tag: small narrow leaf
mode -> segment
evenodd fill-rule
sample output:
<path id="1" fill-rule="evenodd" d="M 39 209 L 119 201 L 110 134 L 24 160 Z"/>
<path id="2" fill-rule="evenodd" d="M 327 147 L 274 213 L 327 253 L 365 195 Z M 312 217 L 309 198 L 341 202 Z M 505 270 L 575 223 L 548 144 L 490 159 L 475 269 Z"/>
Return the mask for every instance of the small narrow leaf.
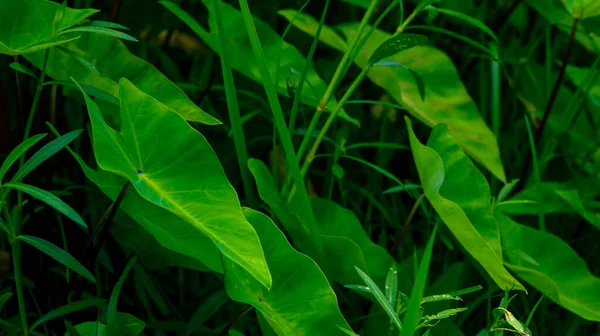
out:
<path id="1" fill-rule="evenodd" d="M 100 26 L 78 26 L 61 32 L 59 35 L 76 32 L 85 32 L 101 34 L 135 42 L 138 42 L 138 40 L 131 36 L 125 33 L 108 28 Z"/>
<path id="2" fill-rule="evenodd" d="M 360 276 L 365 282 L 368 286 L 378 302 L 382 307 L 399 330 L 402 330 L 402 323 L 399 318 L 390 304 L 386 299 L 386 298 L 375 282 L 365 273 L 357 267 L 354 267 Z"/>
<path id="3" fill-rule="evenodd" d="M 64 320 L 65 329 L 66 329 L 68 334 L 65 335 L 67 336 L 82 336 L 73 326 L 68 320 Z"/>
<path id="4" fill-rule="evenodd" d="M 30 185 L 19 183 L 8 183 L 3 186 L 10 188 L 15 189 L 30 195 L 43 202 L 47 204 L 56 210 L 61 213 L 75 222 L 86 232 L 88 232 L 88 228 L 85 222 L 77 213 L 77 212 L 59 198 L 51 193 L 42 189 Z"/>
<path id="5" fill-rule="evenodd" d="M 467 308 L 457 308 L 453 309 L 450 309 L 444 310 L 434 315 L 428 315 L 423 317 L 423 319 L 427 321 L 438 320 L 448 318 L 453 316 L 459 313 L 467 310 Z"/>
<path id="6" fill-rule="evenodd" d="M 83 57 L 83 56 L 79 55 L 73 51 L 62 46 L 57 46 L 55 48 L 67 54 L 72 57 L 72 58 L 92 72 L 98 75 L 100 75 L 99 71 L 98 71 L 94 65 Z"/>
<path id="7" fill-rule="evenodd" d="M 395 303 L 397 295 L 398 289 L 398 274 L 397 267 L 394 263 L 390 268 L 387 275 L 385 285 L 385 291 L 388 301 L 392 307 L 395 307 Z"/>
<path id="8" fill-rule="evenodd" d="M 4 161 L 0 167 L 0 185 L 3 178 L 14 162 L 16 162 L 21 156 L 25 154 L 26 151 L 47 135 L 45 132 L 44 134 L 40 134 L 33 136 L 28 139 L 24 141 L 11 151 L 11 152 L 8 156 Z"/>
<path id="9" fill-rule="evenodd" d="M 53 33 L 56 34 L 60 29 L 61 24 L 63 20 L 67 6 L 67 2 L 68 1 L 64 0 L 60 7 L 57 10 L 54 17 L 53 24 Z"/>
<path id="10" fill-rule="evenodd" d="M 36 79 L 37 80 L 39 80 L 38 76 L 30 69 L 24 65 L 18 62 L 14 62 L 10 64 L 10 66 L 11 68 L 17 71 L 30 76 Z"/>
<path id="11" fill-rule="evenodd" d="M 125 26 L 121 25 L 117 23 L 106 21 L 97 20 L 93 20 L 79 26 L 91 26 L 108 28 L 113 29 L 129 30 L 129 28 Z"/>
<path id="12" fill-rule="evenodd" d="M 79 136 L 84 130 L 75 130 L 60 137 L 47 144 L 43 147 L 37 152 L 20 168 L 10 182 L 17 182 L 21 180 L 34 169 L 49 158 L 65 147 L 71 142 Z"/>
<path id="13" fill-rule="evenodd" d="M 95 307 L 103 304 L 106 300 L 99 298 L 92 298 L 73 302 L 60 307 L 53 310 L 47 313 L 34 322 L 31 326 L 29 331 L 34 331 L 37 327 L 57 318 L 73 313 L 81 311 L 90 307 Z"/>
<path id="14" fill-rule="evenodd" d="M 373 53 L 369 59 L 368 64 L 374 64 L 384 59 L 385 58 L 390 57 L 400 52 L 417 46 L 426 44 L 428 40 L 426 36 L 415 34 L 404 33 L 392 37 L 382 43 Z"/>
<path id="15" fill-rule="evenodd" d="M 456 300 L 463 301 L 460 297 L 447 294 L 443 294 L 439 295 L 433 295 L 424 297 L 421 301 L 421 303 L 435 302 L 439 301 L 452 300 Z"/>
<path id="16" fill-rule="evenodd" d="M 107 330 L 109 335 L 115 335 L 118 333 L 112 333 L 118 329 L 117 322 L 117 308 L 118 298 L 120 294 L 122 288 L 129 273 L 135 264 L 137 260 L 137 256 L 133 256 L 128 262 L 113 289 L 109 301 L 107 315 Z"/>
<path id="17" fill-rule="evenodd" d="M 0 310 L 1 312 L 4 305 L 13 295 L 13 293 L 12 292 L 8 292 L 3 294 L 0 296 Z"/>
<path id="18" fill-rule="evenodd" d="M 357 291 L 368 293 L 372 293 L 372 292 L 371 288 L 367 287 L 368 286 L 356 285 L 346 285 L 343 287 Z"/>
<path id="19" fill-rule="evenodd" d="M 479 285 L 478 285 L 476 286 L 475 286 L 459 290 L 458 290 L 448 293 L 448 295 L 455 296 L 463 295 L 475 292 L 476 291 L 481 290 L 483 287 Z"/>
<path id="20" fill-rule="evenodd" d="M 83 265 L 67 252 L 61 249 L 55 245 L 43 239 L 36 237 L 24 235 L 16 236 L 16 239 L 23 241 L 36 248 L 85 278 L 95 283 L 94 277 Z"/>
<path id="21" fill-rule="evenodd" d="M 482 22 L 472 17 L 462 13 L 447 9 L 439 8 L 429 7 L 425 10 L 434 10 L 438 13 L 442 13 L 447 15 L 452 16 L 465 21 L 475 26 L 487 34 L 491 37 L 496 41 L 498 40 L 493 31 Z"/>

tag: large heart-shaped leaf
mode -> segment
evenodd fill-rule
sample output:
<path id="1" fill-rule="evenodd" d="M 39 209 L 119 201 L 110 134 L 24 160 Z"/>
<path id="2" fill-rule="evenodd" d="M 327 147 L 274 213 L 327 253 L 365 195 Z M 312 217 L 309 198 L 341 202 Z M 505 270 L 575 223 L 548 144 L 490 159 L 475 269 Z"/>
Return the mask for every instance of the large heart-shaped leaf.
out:
<path id="1" fill-rule="evenodd" d="M 600 2 L 596 0 L 561 0 L 564 5 L 569 12 L 574 18 L 578 19 L 582 19 L 595 16 L 600 14 Z"/>
<path id="2" fill-rule="evenodd" d="M 124 43 L 116 38 L 100 34 L 82 33 L 80 38 L 64 46 L 70 53 L 59 50 L 52 50 L 47 64 L 47 74 L 55 80 L 62 81 L 67 85 L 72 84 L 71 78 L 73 78 L 84 87 L 89 94 L 119 103 L 119 86 L 118 81 L 122 78 L 126 78 L 136 85 L 140 90 L 153 97 L 166 107 L 179 114 L 187 120 L 212 125 L 221 124 L 218 120 L 206 113 L 192 102 L 185 93 L 152 65 L 144 60 L 130 53 Z M 43 52 L 38 52 L 25 55 L 28 60 L 38 67 L 43 66 Z M 94 66 L 95 72 L 76 58 L 81 57 Z"/>
<path id="3" fill-rule="evenodd" d="M 504 215 L 497 213 L 498 222 L 502 232 L 502 242 L 504 253 L 506 257 L 505 265 L 519 276 L 544 294 L 556 303 L 586 319 L 594 321 L 600 321 L 600 278 L 593 276 L 588 269 L 583 259 L 566 243 L 556 236 L 517 223 Z"/>
<path id="4" fill-rule="evenodd" d="M 415 117 L 430 126 L 445 123 L 458 144 L 470 155 L 501 180 L 505 182 L 505 176 L 496 139 L 479 114 L 477 107 L 464 87 L 450 58 L 440 50 L 427 46 L 420 46 L 402 52 L 386 60 L 389 62 L 407 67 L 374 67 L 369 70 L 368 77 L 400 103 Z M 358 54 L 354 62 L 361 68 L 368 66 L 369 59 L 378 47 L 392 36 L 391 34 L 375 29 Z M 314 36 L 318 22 L 304 14 L 289 10 L 279 12 L 288 20 L 297 15 L 302 18 L 296 27 Z M 345 51 L 347 46 L 340 43 L 339 39 L 330 39 L 331 34 L 320 35 L 321 41 L 341 51 Z M 338 27 L 348 39 L 358 30 L 358 24 L 349 24 Z M 424 84 L 426 100 L 422 100 L 419 88 L 412 75 L 406 68 L 416 73 Z"/>
<path id="5" fill-rule="evenodd" d="M 525 289 L 502 265 L 502 250 L 498 226 L 492 212 L 489 185 L 484 177 L 457 144 L 445 125 L 439 125 L 434 128 L 426 146 L 420 143 L 413 131 L 410 119 L 406 119 L 409 134 L 409 138 L 420 180 L 422 184 L 424 193 L 446 225 L 465 249 L 475 258 L 488 273 L 501 289 Z"/>
<path id="6" fill-rule="evenodd" d="M 288 96 L 288 78 L 298 81 L 303 68 L 306 63 L 306 59 L 302 55 L 294 46 L 286 42 L 266 23 L 255 17 L 254 21 L 271 75 L 275 82 L 279 93 Z M 228 50 L 234 51 L 229 60 L 231 67 L 252 79 L 261 82 L 261 77 L 246 31 L 239 26 L 243 19 L 241 12 L 224 2 L 220 2 L 220 10 L 224 20 L 225 42 L 229 44 Z M 202 0 L 209 13 L 209 22 L 210 31 L 206 31 L 194 18 L 172 2 L 166 1 L 160 2 L 186 24 L 207 44 L 217 53 L 221 54 L 216 25 L 214 4 L 213 0 Z M 316 108 L 327 89 L 327 85 L 319 76 L 312 67 L 307 73 L 306 80 L 310 85 L 305 85 L 301 94 L 302 102 Z M 339 113 L 339 117 L 358 125 L 358 120 L 349 117 L 343 109 Z M 337 103 L 335 99 L 331 99 L 324 110 L 329 111 L 333 109 Z"/>
<path id="7" fill-rule="evenodd" d="M 376 283 L 383 284 L 390 266 L 396 263 L 392 257 L 380 246 L 375 244 L 369 239 L 357 217 L 350 211 L 329 200 L 313 198 L 311 203 L 326 258 L 320 259 L 320 264 L 324 271 L 332 280 L 344 285 L 362 283 L 362 280 L 356 272 L 355 266 L 359 267 L 370 275 Z M 288 204 L 280 197 L 272 177 L 266 165 L 261 161 L 252 159 L 249 164 L 250 169 L 256 181 L 260 197 L 273 211 L 283 226 L 290 235 L 295 245 L 305 254 L 316 253 L 315 247 L 311 243 L 308 230 L 302 221 L 302 215 L 295 212 L 294 203 Z"/>
<path id="8" fill-rule="evenodd" d="M 248 272 L 228 260 L 224 261 L 226 288 L 229 296 L 234 300 L 250 304 L 256 308 L 265 318 L 278 335 L 343 335 L 338 326 L 351 329 L 341 314 L 337 304 L 336 296 L 323 273 L 312 259 L 298 252 L 292 248 L 284 235 L 268 217 L 259 212 L 244 207 L 244 213 L 247 219 L 254 227 L 264 245 L 265 256 L 269 267 L 272 271 L 273 284 L 270 291 L 249 276 Z"/>
<path id="9" fill-rule="evenodd" d="M 134 189 L 128 188 L 119 208 L 132 218 L 146 231 L 151 234 L 156 241 L 166 249 L 193 259 L 190 263 L 181 261 L 170 260 L 179 266 L 202 269 L 202 266 L 196 264 L 200 263 L 210 269 L 217 272 L 223 273 L 220 253 L 212 241 L 199 230 L 177 215 L 145 199 Z M 120 176 L 100 169 L 96 171 L 88 166 L 77 154 L 70 150 L 71 153 L 78 162 L 87 178 L 99 187 L 104 194 L 112 200 L 116 200 L 127 180 Z M 116 238 L 126 245 L 137 251 L 136 246 L 127 245 L 127 239 L 119 239 L 121 236 L 119 231 L 122 230 L 120 216 L 117 216 Z M 141 250 L 140 256 L 144 262 L 144 254 Z M 136 238 L 141 240 L 145 239 L 143 235 Z M 192 262 L 197 267 L 192 267 Z M 165 257 L 164 253 L 161 257 Z"/>
<path id="10" fill-rule="evenodd" d="M 120 84 L 121 122 L 121 132 L 115 131 L 106 124 L 97 105 L 84 93 L 92 125 L 94 150 L 99 167 L 127 178 L 143 198 L 171 212 L 211 239 L 222 254 L 245 269 L 267 288 L 271 286 L 271 276 L 264 257 L 259 239 L 251 225 L 245 220 L 235 191 L 228 181 L 216 155 L 204 137 L 194 129 L 180 116 L 168 109 L 150 96 L 142 92 L 126 79 L 121 79 Z"/>
<path id="11" fill-rule="evenodd" d="M 99 11 L 94 9 L 85 9 L 79 10 L 68 8 L 64 8 L 61 16 L 56 18 L 60 21 L 55 23 L 55 17 L 62 5 L 55 2 L 44 0 L 0 0 L 0 54 L 13 55 L 19 55 L 49 48 L 60 44 L 67 43 L 70 39 L 55 36 L 58 32 L 78 24 Z"/>

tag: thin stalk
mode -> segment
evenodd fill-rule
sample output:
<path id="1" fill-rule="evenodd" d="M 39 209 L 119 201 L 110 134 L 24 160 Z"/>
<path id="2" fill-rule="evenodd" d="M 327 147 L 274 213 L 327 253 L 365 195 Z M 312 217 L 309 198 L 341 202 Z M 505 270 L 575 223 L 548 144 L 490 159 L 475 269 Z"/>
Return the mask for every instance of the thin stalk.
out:
<path id="1" fill-rule="evenodd" d="M 25 140 L 29 138 L 34 118 L 35 114 L 44 85 L 44 81 L 50 52 L 51 48 L 45 49 L 43 64 L 33 100 L 27 121 L 25 130 L 23 140 Z M 24 159 L 24 157 L 21 157 L 21 166 Z"/>
<path id="2" fill-rule="evenodd" d="M 60 230 L 63 250 L 68 253 L 68 248 L 65 230 L 64 229 L 64 224 L 60 214 L 56 211 L 55 213 L 59 224 L 59 228 Z M 69 284 L 70 282 L 70 268 L 65 266 L 65 273 L 66 283 Z"/>
<path id="3" fill-rule="evenodd" d="M 247 306 L 249 307 L 244 310 L 237 316 L 228 323 L 221 331 L 218 335 L 219 336 L 223 336 L 228 334 L 228 332 L 235 323 L 242 317 L 253 309 L 253 306 Z"/>
<path id="4" fill-rule="evenodd" d="M 398 28 L 396 30 L 395 34 L 399 34 L 403 32 L 404 30 L 412 21 L 420 12 L 421 11 L 417 12 L 415 9 L 409 16 L 406 20 L 402 21 Z"/>
<path id="5" fill-rule="evenodd" d="M 21 265 L 21 242 L 13 238 L 11 243 L 14 274 L 15 283 L 17 295 L 19 309 L 19 313 L 24 336 L 28 336 L 29 334 L 26 311 L 23 292 L 22 274 Z"/>
<path id="6" fill-rule="evenodd" d="M 530 122 L 528 116 L 524 115 L 528 135 L 529 143 L 531 150 L 534 174 L 536 182 L 541 182 L 541 175 L 539 166 L 538 162 L 538 158 L 535 144 L 532 131 Z M 538 220 L 539 226 L 541 231 L 544 232 L 545 230 L 545 219 L 543 214 L 540 214 Z"/>
<path id="7" fill-rule="evenodd" d="M 492 60 L 490 64 L 491 68 L 491 110 L 490 108 L 491 116 L 491 121 L 492 131 L 496 138 L 498 145 L 500 141 L 500 121 L 501 87 L 501 83 L 500 66 L 499 62 Z M 491 182 L 491 190 L 494 194 L 498 188 L 498 179 L 492 177 Z M 491 51 L 495 53 L 497 52 L 497 45 L 493 43 L 490 47 Z"/>
<path id="8" fill-rule="evenodd" d="M 538 144 L 541 138 L 554 104 L 558 95 L 566 70 L 572 51 L 579 19 L 574 19 L 570 35 L 566 51 L 563 60 L 559 75 L 555 83 L 544 112 L 543 117 L 537 130 L 534 137 L 534 144 Z M 514 189 L 520 190 L 524 186 L 527 178 L 527 173 L 531 164 L 533 153 L 530 151 L 522 170 L 518 187 Z"/>
<path id="9" fill-rule="evenodd" d="M 317 46 L 328 9 L 330 0 L 326 0 L 323 11 L 320 18 L 319 24 L 311 45 L 300 79 L 297 87 L 295 92 L 291 114 L 288 128 L 292 133 L 294 130 L 295 123 L 297 112 L 299 107 L 304 85 L 309 68 Z"/>
<path id="10" fill-rule="evenodd" d="M 330 114 L 324 125 L 320 131 L 314 143 L 306 157 L 301 170 L 303 176 L 305 176 L 308 169 L 314 158 L 319 146 L 323 139 L 323 138 L 331 126 L 337 115 L 346 101 L 347 101 L 368 73 L 370 66 L 366 66 L 361 72 L 354 81 L 345 93 L 336 106 Z"/>
<path id="11" fill-rule="evenodd" d="M 248 167 L 248 156 L 243 128 L 236 92 L 235 84 L 229 60 L 229 51 L 225 39 L 225 33 L 219 1 L 214 0 L 215 13 L 218 39 L 222 51 L 221 56 L 221 64 L 224 83 L 227 103 L 236 152 L 243 185 L 247 201 L 251 207 L 255 204 L 254 191 L 254 185 Z"/>
<path id="12" fill-rule="evenodd" d="M 298 158 L 296 156 L 290 134 L 284 117 L 282 108 L 278 98 L 278 92 L 270 76 L 266 62 L 265 56 L 254 24 L 247 0 L 239 0 L 240 7 L 243 17 L 244 22 L 252 47 L 271 109 L 288 165 L 287 167 L 291 174 L 294 181 L 295 187 L 299 192 L 298 209 L 305 219 L 316 251 L 310 256 L 319 260 L 323 254 L 321 239 L 318 233 L 315 219 L 309 199 L 307 190 L 299 168 Z"/>
<path id="13" fill-rule="evenodd" d="M 405 233 L 413 219 L 420 204 L 424 198 L 425 194 L 421 194 L 414 204 L 406 220 L 403 225 L 403 226 L 396 239 L 393 246 L 390 251 L 390 254 L 393 258 L 396 252 Z"/>

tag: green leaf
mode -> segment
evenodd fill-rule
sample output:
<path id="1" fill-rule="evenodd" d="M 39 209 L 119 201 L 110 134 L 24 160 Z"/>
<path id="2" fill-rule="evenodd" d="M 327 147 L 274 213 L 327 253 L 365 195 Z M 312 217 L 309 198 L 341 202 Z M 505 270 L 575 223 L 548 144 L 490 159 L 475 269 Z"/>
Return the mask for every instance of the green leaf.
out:
<path id="1" fill-rule="evenodd" d="M 576 66 L 567 65 L 566 73 L 571 80 L 577 87 L 581 87 L 582 90 L 587 90 L 586 86 L 590 85 L 589 89 L 588 94 L 599 100 L 600 100 L 600 78 L 596 76 L 596 81 L 592 83 L 587 83 L 588 76 L 591 76 L 588 78 L 594 78 L 594 73 L 599 70 L 593 68 L 575 67 Z"/>
<path id="2" fill-rule="evenodd" d="M 504 308 L 500 307 L 499 307 L 495 309 L 500 309 L 503 313 L 508 324 L 511 326 L 521 335 L 527 336 L 531 334 L 527 327 L 526 327 L 517 319 L 514 316 L 511 312 Z"/>
<path id="3" fill-rule="evenodd" d="M 394 324 L 395 324 L 398 329 L 402 331 L 402 323 L 399 318 L 394 309 L 383 293 L 379 288 L 375 282 L 364 272 L 359 268 L 355 267 L 357 272 L 370 289 L 370 291 L 375 297 L 377 301 L 381 306 Z"/>
<path id="4" fill-rule="evenodd" d="M 268 217 L 254 210 L 244 208 L 244 215 L 256 230 L 262 242 L 270 242 L 264 246 L 266 260 L 272 272 L 273 281 L 271 289 L 267 289 L 250 276 L 248 272 L 230 261 L 224 259 L 225 271 L 225 283 L 228 294 L 233 300 L 250 304 L 263 315 L 278 335 L 330 335 L 340 334 L 337 325 L 350 329 L 350 327 L 341 314 L 337 305 L 336 297 L 325 276 L 314 261 L 293 249 L 285 237 Z"/>
<path id="5" fill-rule="evenodd" d="M 130 314 L 121 312 L 117 312 L 115 316 L 114 328 L 110 328 L 107 322 L 108 313 L 102 314 L 99 319 L 100 323 L 106 323 L 107 327 L 107 330 L 117 330 L 116 335 L 122 335 L 133 336 L 144 335 L 142 333 L 146 326 L 146 323 L 143 321 Z"/>
<path id="6" fill-rule="evenodd" d="M 386 278 L 385 285 L 386 298 L 392 307 L 395 307 L 395 303 L 398 292 L 398 275 L 397 266 L 394 264 L 389 270 Z"/>
<path id="7" fill-rule="evenodd" d="M 72 220 L 76 223 L 86 232 L 88 232 L 88 227 L 84 220 L 79 216 L 79 214 L 67 204 L 57 197 L 51 193 L 42 189 L 30 185 L 19 183 L 7 183 L 3 186 L 10 188 L 18 190 L 30 195 L 43 202 L 47 204 L 56 210 Z"/>
<path id="8" fill-rule="evenodd" d="M 454 300 L 463 301 L 460 297 L 447 294 L 442 294 L 438 295 L 434 295 L 423 297 L 421 303 L 435 302 L 449 300 Z"/>
<path id="9" fill-rule="evenodd" d="M 81 336 L 81 335 L 73 326 L 69 321 L 65 320 L 64 321 L 65 328 L 67 331 L 65 334 L 65 336 Z"/>
<path id="10" fill-rule="evenodd" d="M 109 336 L 106 325 L 99 322 L 85 322 L 72 327 L 82 336 Z M 66 333 L 65 336 L 76 336 Z"/>
<path id="11" fill-rule="evenodd" d="M 34 331 L 37 327 L 57 318 L 65 316 L 69 314 L 81 311 L 90 307 L 96 307 L 104 303 L 106 300 L 99 298 L 91 298 L 70 303 L 55 309 L 47 313 L 34 322 L 30 327 L 30 331 Z"/>
<path id="12" fill-rule="evenodd" d="M 24 177 L 41 164 L 45 161 L 51 157 L 78 137 L 84 130 L 77 130 L 66 134 L 56 139 L 49 143 L 44 146 L 38 151 L 27 161 L 20 168 L 15 174 L 11 180 L 11 182 L 17 182 L 21 181 Z"/>
<path id="13" fill-rule="evenodd" d="M 435 241 L 437 230 L 437 225 L 435 225 L 427 244 L 418 268 L 418 271 L 413 288 L 411 292 L 410 299 L 407 305 L 407 311 L 404 317 L 403 322 L 405 328 L 402 333 L 403 336 L 413 336 L 421 319 L 421 303 L 425 290 L 431 261 L 432 253 Z"/>
<path id="14" fill-rule="evenodd" d="M 440 13 L 448 15 L 465 21 L 475 26 L 487 34 L 491 37 L 496 41 L 498 41 L 498 39 L 492 30 L 485 25 L 485 24 L 478 20 L 468 15 L 455 11 L 447 9 L 439 8 L 429 7 L 425 10 L 435 11 L 436 13 Z"/>
<path id="15" fill-rule="evenodd" d="M 422 100 L 422 95 L 413 75 L 403 68 L 393 69 L 378 67 L 371 68 L 367 76 L 377 85 L 386 91 L 411 114 L 426 124 L 433 127 L 438 124 L 446 124 L 458 144 L 471 156 L 502 181 L 506 181 L 496 138 L 481 117 L 475 104 L 464 87 L 452 62 L 448 56 L 438 49 L 428 46 L 418 46 L 389 58 L 388 61 L 405 66 L 415 72 L 422 80 L 427 99 Z M 387 33 L 376 28 L 369 39 L 358 54 L 354 62 L 361 68 L 369 66 L 369 58 L 382 43 L 392 36 Z M 348 39 L 358 30 L 358 24 L 346 24 L 338 27 Z M 346 49 L 341 49 L 334 41 L 326 40 L 326 35 L 321 35 L 320 40 L 342 52 Z M 317 27 L 309 28 L 297 26 L 308 34 L 314 35 Z M 440 82 L 444 83 L 443 93 L 437 89 Z M 298 16 L 307 16 L 302 13 Z"/>
<path id="16" fill-rule="evenodd" d="M 561 0 L 563 4 L 572 16 L 577 19 L 582 19 L 595 16 L 600 15 L 600 3 L 596 0 Z"/>
<path id="17" fill-rule="evenodd" d="M 278 14 L 282 16 L 291 22 L 293 19 L 293 25 L 304 31 L 315 29 L 315 33 L 318 25 L 319 21 L 315 19 L 308 15 L 296 15 L 300 13 L 295 10 L 291 9 L 286 9 L 282 10 L 278 10 Z M 323 35 L 322 39 L 329 41 L 334 47 L 334 48 L 343 50 L 347 48 L 347 44 L 345 40 L 338 35 L 331 27 L 324 25 L 322 28 L 321 35 Z M 367 7 L 370 1 L 371 0 L 366 0 Z"/>
<path id="18" fill-rule="evenodd" d="M 18 62 L 14 62 L 10 64 L 10 66 L 11 68 L 17 71 L 32 77 L 37 80 L 39 80 L 39 79 L 35 73 L 30 69 L 24 65 Z"/>
<path id="19" fill-rule="evenodd" d="M 201 333 L 204 323 L 214 315 L 223 305 L 229 301 L 229 298 L 225 289 L 222 289 L 213 293 L 200 304 L 191 317 L 185 332 L 185 335 L 188 336 Z"/>
<path id="20" fill-rule="evenodd" d="M 76 32 L 82 32 L 98 34 L 115 37 L 117 38 L 135 42 L 138 42 L 138 40 L 129 35 L 125 33 L 108 28 L 101 26 L 78 26 L 76 27 L 70 28 L 59 33 L 59 35 L 71 33 Z"/>
<path id="21" fill-rule="evenodd" d="M 427 315 L 423 317 L 424 320 L 428 322 L 436 320 L 445 319 L 456 315 L 461 312 L 463 312 L 467 310 L 467 308 L 453 308 L 455 309 L 450 309 L 444 310 L 434 315 Z"/>
<path id="22" fill-rule="evenodd" d="M 41 251 L 85 278 L 95 283 L 94 277 L 86 268 L 67 252 L 61 249 L 55 245 L 43 239 L 36 237 L 24 235 L 19 235 L 15 239 L 25 242 Z"/>
<path id="23" fill-rule="evenodd" d="M 566 34 L 570 34 L 573 24 L 574 18 L 560 2 L 552 0 L 525 0 L 524 2 L 538 12 L 543 17 L 555 25 Z M 583 20 L 579 22 L 575 36 L 575 39 L 587 49 L 596 53 L 600 52 L 600 44 L 594 41 L 600 33 L 600 26 L 594 23 L 594 20 Z M 582 14 L 587 15 L 588 13 L 584 13 Z"/>
<path id="24" fill-rule="evenodd" d="M 300 78 L 297 72 L 305 66 L 306 60 L 294 46 L 281 40 L 280 36 L 266 23 L 254 17 L 253 20 L 258 32 L 266 59 L 267 65 L 272 78 L 278 73 L 278 77 L 274 80 L 278 93 L 289 97 L 287 78 Z M 224 29 L 227 40 L 230 44 L 227 50 L 236 50 L 237 57 L 232 57 L 230 64 L 233 69 L 256 81 L 261 82 L 261 76 L 257 65 L 254 60 L 253 52 L 245 29 L 240 29 L 239 24 L 244 21 L 241 12 L 228 4 L 221 1 L 220 7 L 223 17 L 227 18 Z M 202 0 L 208 10 L 210 31 L 206 31 L 194 18 L 174 3 L 167 1 L 159 1 L 163 5 L 187 25 L 207 44 L 219 55 L 221 52 L 218 40 L 213 0 Z M 314 69 L 309 69 L 306 76 L 306 81 L 311 85 L 305 85 L 301 94 L 302 102 L 312 107 L 317 107 L 321 98 L 327 90 L 327 85 L 319 76 Z M 354 124 L 359 125 L 357 120 L 347 115 L 342 109 L 339 113 L 340 118 L 344 119 Z M 332 98 L 326 106 L 324 111 L 330 111 L 334 109 L 337 102 Z"/>
<path id="25" fill-rule="evenodd" d="M 414 134 L 410 120 L 406 118 L 410 142 L 419 175 L 425 195 L 450 230 L 466 250 L 470 254 L 475 258 L 488 273 L 501 289 L 525 289 L 502 265 L 502 251 L 498 226 L 492 212 L 490 201 L 490 190 L 485 178 L 477 169 L 456 143 L 445 125 L 436 126 L 431 133 L 427 146 L 421 144 Z M 463 188 L 468 184 L 470 188 Z"/>
<path id="26" fill-rule="evenodd" d="M 64 81 L 72 83 L 71 78 L 75 79 L 88 93 L 100 98 L 100 95 L 112 97 L 117 102 L 119 97 L 119 83 L 120 78 L 126 78 L 147 94 L 152 96 L 166 107 L 190 121 L 198 122 L 209 125 L 218 125 L 220 122 L 197 106 L 189 99 L 181 89 L 174 84 L 151 64 L 129 52 L 123 42 L 113 37 L 100 34 L 84 34 L 76 41 L 64 46 L 71 54 L 60 51 L 53 51 L 49 58 L 47 68 L 47 75 L 58 81 Z M 25 55 L 25 58 L 39 68 L 43 65 L 43 52 L 39 52 Z M 86 60 L 87 64 L 82 64 L 82 59 Z M 91 64 L 96 70 L 90 69 Z"/>
<path id="27" fill-rule="evenodd" d="M 395 55 L 405 50 L 407 50 L 417 46 L 424 45 L 426 44 L 428 40 L 426 36 L 416 34 L 402 33 L 391 37 L 379 45 L 371 55 L 367 63 L 370 65 L 372 65 L 384 59 Z"/>
<path id="28" fill-rule="evenodd" d="M 0 311 L 2 311 L 2 309 L 5 304 L 13 295 L 13 293 L 12 292 L 8 292 L 1 295 L 0 296 Z"/>
<path id="29" fill-rule="evenodd" d="M 5 175 L 10 168 L 21 156 L 25 154 L 26 151 L 47 135 L 45 132 L 44 134 L 40 134 L 33 136 L 28 139 L 24 141 L 11 151 L 11 152 L 5 159 L 0 167 L 0 185 Z"/>
<path id="30" fill-rule="evenodd" d="M 177 215 L 203 234 L 209 237 L 223 254 L 247 270 L 265 286 L 270 287 L 271 277 L 264 258 L 260 242 L 253 228 L 244 218 L 234 189 L 229 183 L 221 166 L 214 152 L 204 137 L 194 129 L 182 118 L 165 107 L 153 98 L 142 92 L 126 79 L 122 79 L 120 99 L 121 103 L 121 131 L 117 132 L 106 124 L 97 105 L 83 92 L 92 124 L 95 155 L 100 168 L 126 177 L 140 194 L 145 199 Z M 169 139 L 168 147 L 163 147 L 165 139 Z M 202 178 L 198 178 L 197 173 L 202 171 Z"/>
<path id="31" fill-rule="evenodd" d="M 55 26 L 55 14 L 61 9 L 61 5 L 51 1 L 41 0 L 21 0 L 17 1 L 9 0 L 0 0 L 0 35 L 0 54 L 5 54 L 11 56 L 34 52 L 69 42 L 68 39 L 60 38 L 55 36 L 55 29 L 60 30 L 68 28 L 78 24 L 90 16 L 100 11 L 93 9 L 86 9 L 78 10 L 69 8 L 65 8 L 60 22 Z"/>
<path id="32" fill-rule="evenodd" d="M 117 335 L 118 330 L 120 335 L 122 332 L 122 328 L 124 327 L 122 319 L 118 320 L 117 317 L 117 310 L 118 298 L 120 294 L 122 288 L 131 270 L 135 264 L 137 260 L 137 256 L 134 255 L 130 258 L 117 282 L 113 288 L 110 297 L 107 309 L 106 319 L 107 331 L 108 335 Z M 142 329 L 146 326 L 144 325 L 140 328 Z M 136 319 L 132 316 L 135 320 L 140 321 Z M 128 318 L 125 319 L 129 320 Z"/>
<path id="33" fill-rule="evenodd" d="M 139 229 L 131 223 L 117 215 L 117 224 L 113 231 L 119 241 L 139 252 L 142 262 L 147 261 L 146 256 L 151 257 L 156 253 L 162 253 L 157 261 L 168 259 L 168 263 L 173 263 L 178 266 L 203 269 L 202 264 L 216 272 L 223 273 L 220 253 L 212 241 L 199 230 L 177 215 L 145 199 L 133 188 L 128 189 L 119 209 L 126 213 L 137 222 L 142 229 Z M 96 171 L 92 169 L 75 153 L 70 150 L 71 154 L 78 162 L 88 179 L 98 186 L 107 197 L 114 201 L 117 197 L 127 180 L 119 176 L 100 169 Z M 167 252 L 163 248 L 146 255 L 145 251 L 153 249 L 152 242 L 144 239 L 154 239 L 167 250 L 173 251 L 173 253 Z M 189 262 L 179 257 L 176 253 L 193 258 Z M 153 236 L 146 238 L 143 230 L 148 232 Z M 134 243 L 129 242 L 136 239 Z"/>
<path id="34" fill-rule="evenodd" d="M 588 320 L 600 322 L 600 279 L 591 274 L 584 260 L 566 243 L 558 237 L 517 223 L 504 215 L 496 213 L 502 233 L 502 240 L 503 248 L 506 259 L 504 263 L 512 271 L 553 301 L 574 313 Z"/>

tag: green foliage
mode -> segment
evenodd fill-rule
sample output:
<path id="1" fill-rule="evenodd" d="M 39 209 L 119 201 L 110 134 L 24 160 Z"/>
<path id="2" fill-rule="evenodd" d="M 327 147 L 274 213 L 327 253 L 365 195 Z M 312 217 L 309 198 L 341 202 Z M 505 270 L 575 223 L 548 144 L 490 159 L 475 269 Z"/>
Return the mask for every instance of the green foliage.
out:
<path id="1" fill-rule="evenodd" d="M 460 1 L 437 0 L 407 1 L 350 0 L 338 1 L 178 1 L 0 0 L 0 77 L 0 227 L 1 335 L 270 335 L 562 335 L 597 334 L 600 317 L 600 285 L 597 242 L 600 237 L 600 137 L 600 4 L 592 0 Z"/>

